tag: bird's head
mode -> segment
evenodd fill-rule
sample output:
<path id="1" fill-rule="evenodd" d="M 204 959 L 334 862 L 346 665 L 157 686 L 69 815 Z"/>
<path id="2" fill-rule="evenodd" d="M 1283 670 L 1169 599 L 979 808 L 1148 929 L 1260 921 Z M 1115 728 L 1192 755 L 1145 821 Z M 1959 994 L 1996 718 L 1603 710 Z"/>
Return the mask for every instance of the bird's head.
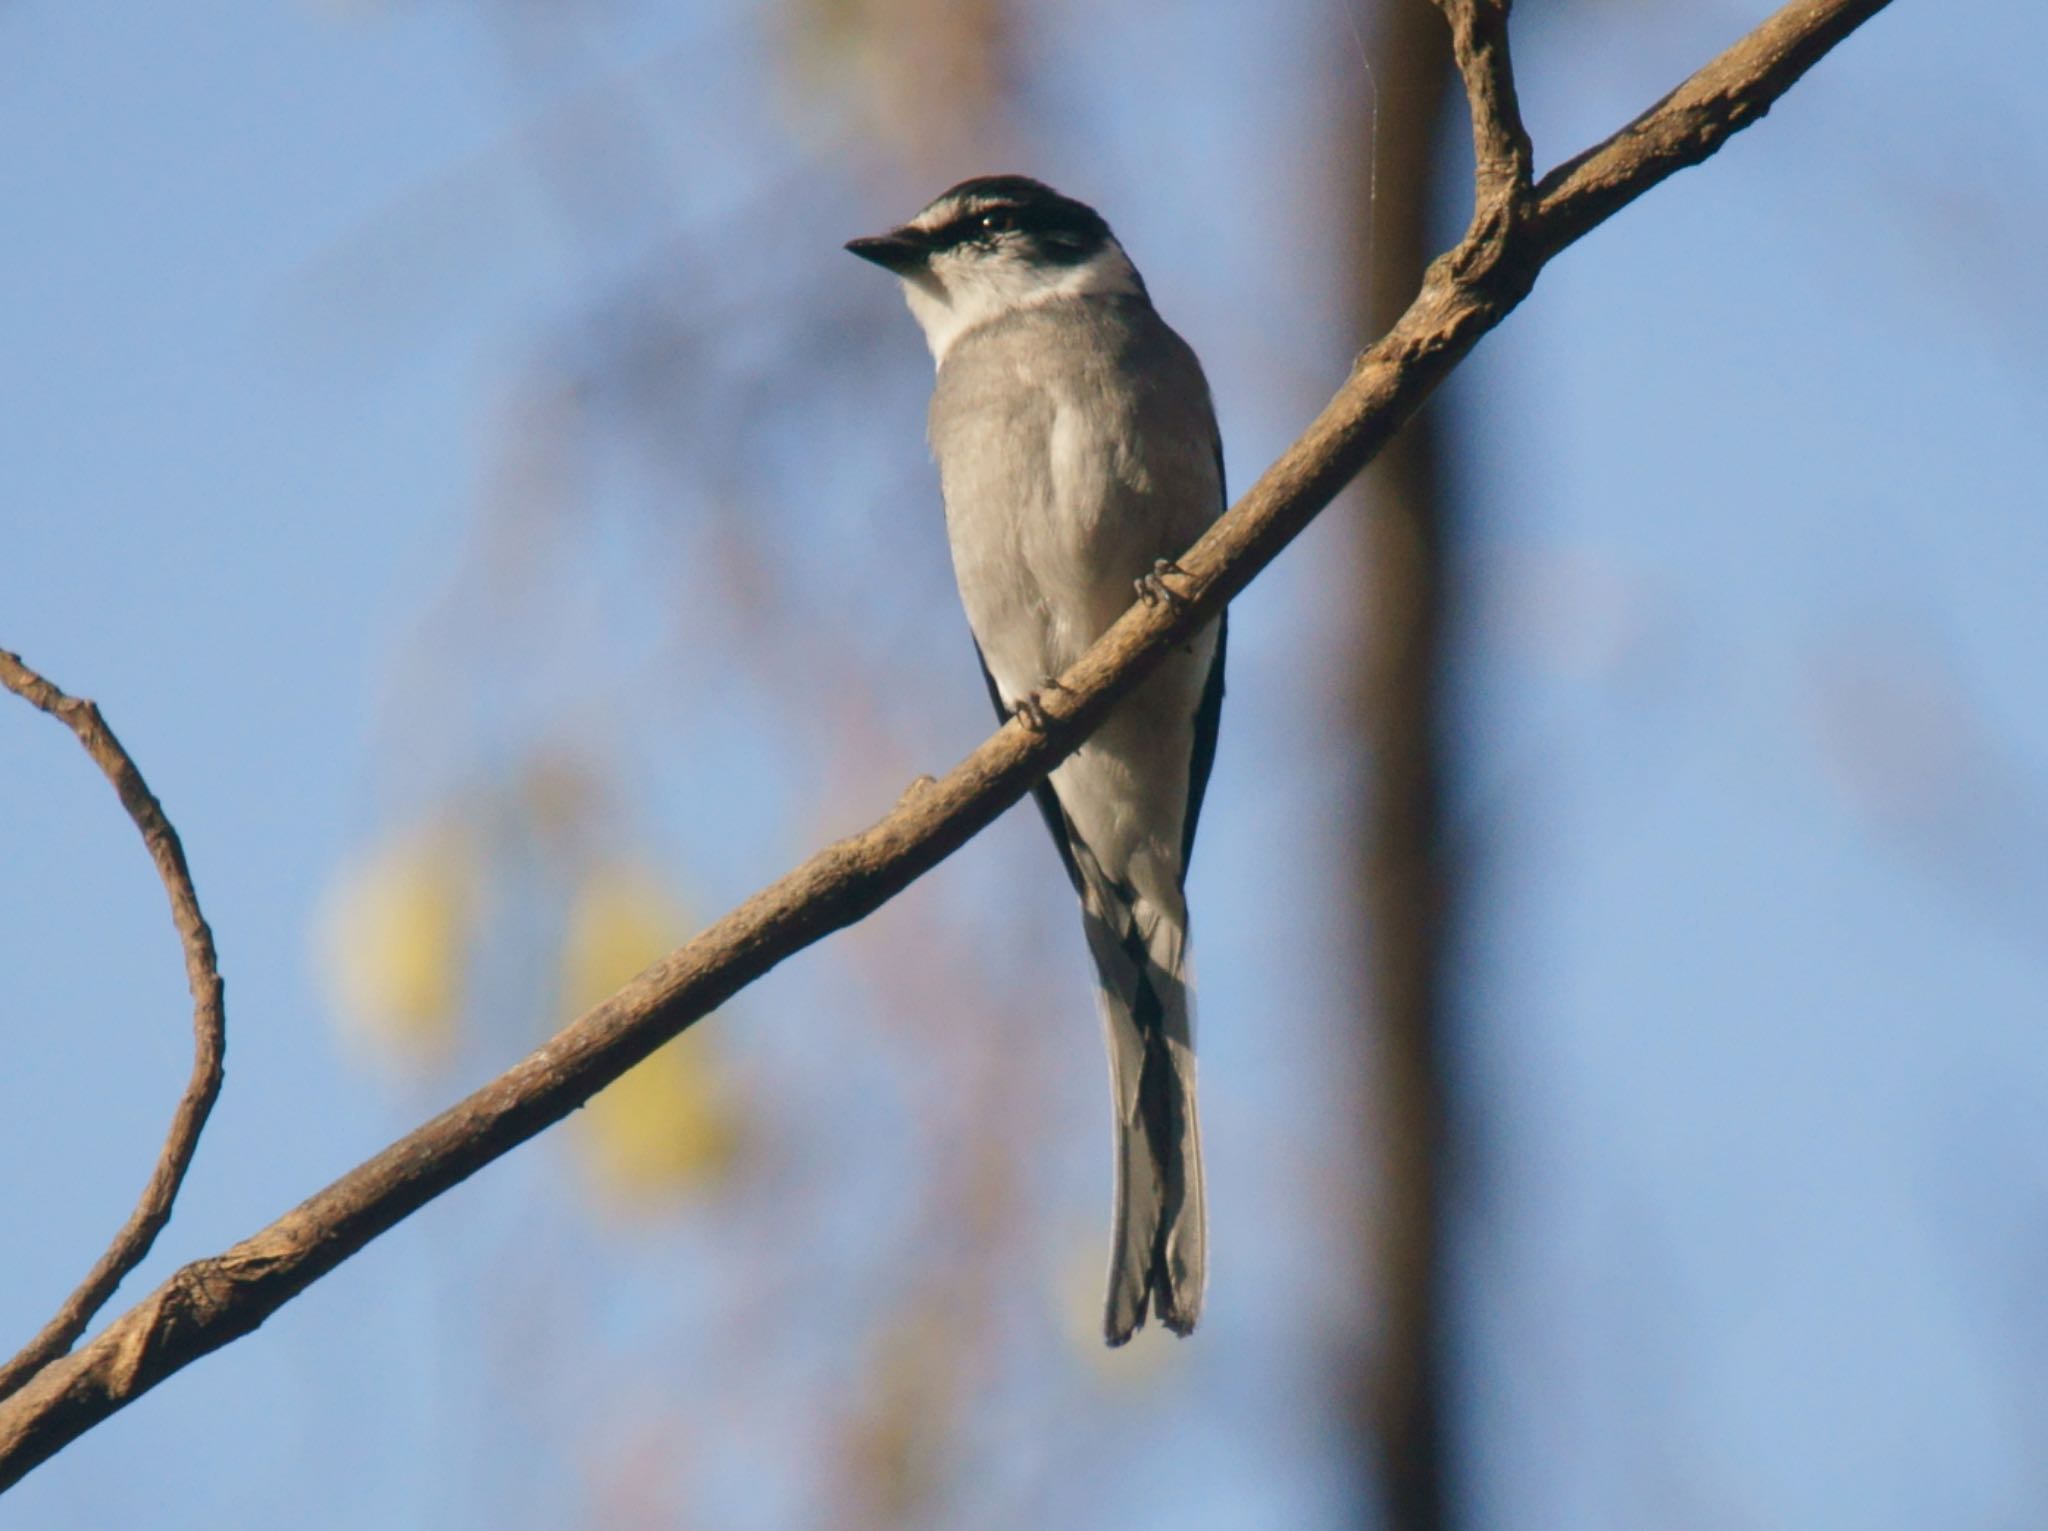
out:
<path id="1" fill-rule="evenodd" d="M 885 234 L 849 241 L 847 250 L 898 275 L 937 363 L 962 334 L 1003 315 L 1069 297 L 1144 294 L 1143 282 L 1104 221 L 1092 208 L 1026 176 L 1004 175 L 969 179 L 942 193 L 907 223 Z"/>

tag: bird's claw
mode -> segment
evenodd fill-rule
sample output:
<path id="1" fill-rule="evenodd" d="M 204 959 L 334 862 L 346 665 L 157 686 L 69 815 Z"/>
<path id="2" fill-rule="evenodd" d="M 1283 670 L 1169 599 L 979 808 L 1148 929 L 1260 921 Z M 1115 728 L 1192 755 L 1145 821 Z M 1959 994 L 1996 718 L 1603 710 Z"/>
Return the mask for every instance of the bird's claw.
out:
<path id="1" fill-rule="evenodd" d="M 1165 583 L 1168 575 L 1186 578 L 1186 571 L 1172 560 L 1163 558 L 1156 561 L 1151 571 L 1134 581 L 1135 590 L 1147 606 L 1166 605 L 1176 610 L 1184 609 L 1189 599 Z"/>
<path id="2" fill-rule="evenodd" d="M 1056 677 L 1048 675 L 1041 678 L 1041 690 L 1028 693 L 1016 702 L 1012 713 L 1032 731 L 1043 735 L 1049 730 L 1051 720 L 1041 699 L 1041 691 L 1062 691 L 1066 689 Z"/>

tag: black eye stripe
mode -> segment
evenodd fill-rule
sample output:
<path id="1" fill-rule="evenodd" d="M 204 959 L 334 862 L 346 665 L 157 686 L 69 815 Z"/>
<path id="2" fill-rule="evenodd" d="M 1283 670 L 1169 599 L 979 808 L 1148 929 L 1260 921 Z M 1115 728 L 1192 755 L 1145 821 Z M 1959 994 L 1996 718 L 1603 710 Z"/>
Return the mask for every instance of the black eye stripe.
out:
<path id="1" fill-rule="evenodd" d="M 1080 258 L 1097 248 L 1106 234 L 1098 219 L 1077 208 L 1075 216 L 1062 207 L 1003 203 L 983 204 L 953 217 L 926 236 L 934 250 L 951 250 L 964 244 L 991 239 L 1003 233 L 1018 233 L 1050 254 L 1069 260 Z M 990 229 L 983 221 L 993 216 L 1005 221 L 999 229 Z"/>
<path id="2" fill-rule="evenodd" d="M 976 212 L 955 217 L 931 232 L 929 237 L 935 250 L 951 249 L 979 238 L 985 233 L 981 225 L 981 212 Z"/>
<path id="3" fill-rule="evenodd" d="M 997 205 L 980 207 L 952 218 L 935 230 L 928 236 L 935 249 L 947 249 L 987 237 L 996 231 L 985 226 L 984 220 L 992 216 L 1008 220 L 1001 231 L 1016 230 L 1030 232 L 1032 222 L 1025 210 L 1010 206 Z"/>
<path id="4" fill-rule="evenodd" d="M 927 213 L 943 208 L 949 212 L 947 223 L 926 236 L 936 247 L 953 247 L 968 239 L 987 240 L 992 232 L 981 227 L 980 220 L 992 212 L 1007 213 L 1015 231 L 1041 255 L 1071 261 L 1084 259 L 1103 248 L 1112 237 L 1107 223 L 1091 208 L 1028 176 L 1006 174 L 975 177 L 958 183 L 928 205 Z"/>

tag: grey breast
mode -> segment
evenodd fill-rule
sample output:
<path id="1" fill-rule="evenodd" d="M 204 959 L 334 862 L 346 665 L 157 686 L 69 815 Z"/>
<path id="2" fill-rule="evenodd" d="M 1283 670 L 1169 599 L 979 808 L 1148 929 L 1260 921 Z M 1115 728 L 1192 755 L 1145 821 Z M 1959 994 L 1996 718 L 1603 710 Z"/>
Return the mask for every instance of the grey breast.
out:
<path id="1" fill-rule="evenodd" d="M 931 404 L 930 439 L 941 473 L 955 563 L 970 621 L 987 649 L 1031 628 L 1030 654 L 987 655 L 1008 691 L 1011 668 L 1061 669 L 1131 602 L 1131 581 L 1194 540 L 1222 508 L 1215 422 L 1204 377 L 1191 349 L 1141 299 L 1091 297 L 1064 300 L 1009 315 L 961 336 L 940 369 Z"/>

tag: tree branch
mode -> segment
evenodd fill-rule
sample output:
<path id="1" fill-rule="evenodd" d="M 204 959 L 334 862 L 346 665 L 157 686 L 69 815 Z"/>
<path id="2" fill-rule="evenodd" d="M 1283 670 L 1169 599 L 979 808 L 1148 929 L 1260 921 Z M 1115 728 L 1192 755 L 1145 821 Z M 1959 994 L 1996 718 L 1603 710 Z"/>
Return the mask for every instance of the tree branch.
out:
<path id="1" fill-rule="evenodd" d="M 1613 140 L 1543 183 L 1545 217 L 1502 217 L 1486 186 L 1468 234 L 1429 270 L 1422 290 L 1393 329 L 1358 358 L 1346 382 L 1309 428 L 1179 563 L 1178 601 L 1134 605 L 1042 698 L 1048 722 L 1042 735 L 1013 720 L 941 780 L 911 794 L 873 828 L 828 847 L 730 913 L 500 1076 L 253 1236 L 219 1255 L 186 1265 L 84 1348 L 50 1366 L 0 1408 L 0 1488 L 180 1368 L 255 1328 L 291 1297 L 422 1205 L 562 1117 L 667 1040 L 793 953 L 870 913 L 988 824 L 1078 745 L 1165 654 L 1213 618 L 1352 479 L 1472 347 L 1516 306 L 1555 251 L 1752 120 L 1814 60 L 1886 0 L 1797 0 Z M 1481 143 L 1512 143 L 1511 93 L 1485 86 Z M 1484 15 L 1465 19 L 1487 80 L 1506 79 L 1506 62 Z M 1488 4 L 1490 0 L 1450 0 L 1448 11 Z"/>
<path id="2" fill-rule="evenodd" d="M 183 952 L 193 1004 L 194 1058 L 190 1075 L 153 1173 L 138 1203 L 102 1257 L 34 1339 L 0 1369 L 0 1400 L 16 1392 L 50 1361 L 66 1352 L 130 1271 L 145 1257 L 167 1220 L 222 1082 L 225 1033 L 223 994 L 211 932 L 201 912 L 179 838 L 135 764 L 91 701 L 68 696 L 9 652 L 0 649 L 0 684 L 66 725 L 111 782 L 144 841 L 167 892 Z"/>
<path id="3" fill-rule="evenodd" d="M 1521 118 L 1508 41 L 1508 17 L 1512 0 L 1435 0 L 1451 29 L 1453 57 L 1466 90 L 1473 134 L 1477 199 L 1480 206 L 1502 199 L 1517 199 L 1529 190 L 1533 172 L 1533 148 Z"/>
<path id="4" fill-rule="evenodd" d="M 1777 99 L 1839 42 L 1884 8 L 1890 0 L 1794 0 L 1613 136 L 1552 170 L 1536 187 L 1537 213 L 1546 258 L 1573 242 L 1672 173 L 1709 158 L 1733 134 L 1764 116 Z"/>

